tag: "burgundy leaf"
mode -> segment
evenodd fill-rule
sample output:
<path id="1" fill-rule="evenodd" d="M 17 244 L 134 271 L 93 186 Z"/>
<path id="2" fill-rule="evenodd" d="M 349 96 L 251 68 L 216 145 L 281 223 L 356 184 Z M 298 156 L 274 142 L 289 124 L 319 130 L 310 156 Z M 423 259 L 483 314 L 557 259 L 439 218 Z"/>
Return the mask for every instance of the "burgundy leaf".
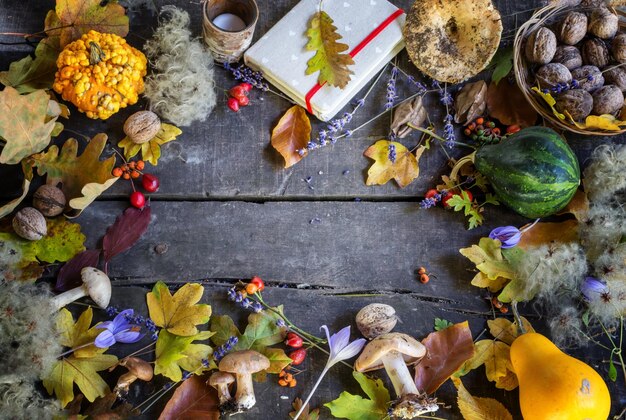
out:
<path id="1" fill-rule="evenodd" d="M 85 250 L 75 256 L 70 260 L 60 269 L 55 286 L 55 290 L 60 291 L 65 291 L 73 288 L 78 287 L 82 284 L 81 275 L 82 268 L 87 267 L 97 267 L 99 260 L 101 250 Z"/>
<path id="2" fill-rule="evenodd" d="M 418 390 L 431 394 L 453 374 L 467 360 L 473 356 L 474 352 L 474 345 L 469 327 L 467 321 L 451 326 L 442 330 L 429 334 L 426 338 L 422 340 L 422 344 L 427 348 L 428 352 L 416 367 L 415 376 L 415 380 Z"/>
<path id="3" fill-rule="evenodd" d="M 146 231 L 150 223 L 151 209 L 147 206 L 141 209 L 130 207 L 125 210 L 108 229 L 103 239 L 104 262 L 107 263 L 115 256 L 131 248 L 140 238 Z"/>

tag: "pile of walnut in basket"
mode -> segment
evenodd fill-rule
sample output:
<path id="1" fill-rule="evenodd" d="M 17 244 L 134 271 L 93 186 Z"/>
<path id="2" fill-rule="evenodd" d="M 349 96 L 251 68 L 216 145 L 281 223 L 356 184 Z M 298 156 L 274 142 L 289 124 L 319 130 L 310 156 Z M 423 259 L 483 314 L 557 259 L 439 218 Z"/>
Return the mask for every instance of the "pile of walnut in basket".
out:
<path id="1" fill-rule="evenodd" d="M 606 7 L 599 7 L 590 10 L 569 12 L 553 25 L 535 30 L 526 40 L 525 53 L 527 60 L 538 65 L 534 74 L 537 82 L 544 93 L 550 93 L 556 100 L 555 109 L 562 113 L 568 112 L 575 121 L 583 120 L 589 115 L 611 114 L 617 116 L 624 106 L 624 93 L 626 89 L 626 65 L 619 66 L 626 62 L 626 33 L 619 32 L 619 17 Z"/>

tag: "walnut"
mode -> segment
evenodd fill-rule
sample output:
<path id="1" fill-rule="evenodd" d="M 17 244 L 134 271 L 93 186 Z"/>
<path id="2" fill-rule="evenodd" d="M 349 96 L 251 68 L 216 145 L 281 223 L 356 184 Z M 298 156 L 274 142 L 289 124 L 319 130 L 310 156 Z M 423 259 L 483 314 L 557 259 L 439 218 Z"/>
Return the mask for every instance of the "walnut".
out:
<path id="1" fill-rule="evenodd" d="M 585 118 L 591 113 L 593 106 L 593 99 L 590 93 L 581 89 L 572 89 L 574 90 L 569 90 L 557 96 L 556 99 L 555 109 L 562 113 L 568 112 L 575 121 L 583 120 Z"/>
<path id="2" fill-rule="evenodd" d="M 606 66 L 610 62 L 610 58 L 608 49 L 604 41 L 598 38 L 591 38 L 583 43 L 582 50 L 581 49 L 582 54 L 583 62 L 588 65 L 592 65 L 598 67 L 598 68 Z"/>
<path id="3" fill-rule="evenodd" d="M 613 67 L 609 66 L 609 68 L 604 70 L 604 73 L 603 73 L 606 83 L 617 86 L 622 92 L 626 91 L 626 69 L 622 67 Z"/>
<path id="4" fill-rule="evenodd" d="M 602 39 L 608 39 L 614 37 L 618 30 L 619 24 L 619 17 L 605 7 L 600 7 L 593 11 L 589 19 L 588 32 Z"/>
<path id="5" fill-rule="evenodd" d="M 587 30 L 587 16 L 584 14 L 579 12 L 571 11 L 565 17 L 558 26 L 557 33 L 559 39 L 565 44 L 574 45 L 581 41 L 586 36 Z"/>
<path id="6" fill-rule="evenodd" d="M 134 143 L 139 144 L 145 143 L 154 138 L 161 128 L 161 122 L 158 116 L 153 111 L 140 111 L 131 115 L 126 121 L 123 128 L 124 132 Z"/>
<path id="7" fill-rule="evenodd" d="M 33 197 L 33 206 L 42 213 L 45 217 L 52 217 L 57 216 L 63 212 L 66 204 L 66 198 L 62 190 L 52 185 L 44 184 L 37 189 Z"/>
<path id="8" fill-rule="evenodd" d="M 16 213 L 12 221 L 13 228 L 16 234 L 25 239 L 33 241 L 39 240 L 47 234 L 47 226 L 45 218 L 37 209 L 30 207 L 25 207 Z"/>
<path id="9" fill-rule="evenodd" d="M 398 320 L 395 309 L 389 305 L 378 303 L 372 303 L 362 308 L 356 315 L 356 321 L 357 327 L 364 337 L 371 340 L 383 334 L 385 334 L 393 330 Z"/>
<path id="10" fill-rule="evenodd" d="M 572 71 L 571 73 L 574 81 L 575 79 L 581 88 L 589 92 L 592 92 L 604 85 L 605 80 L 602 73 L 598 67 L 590 65 L 586 65 Z"/>
<path id="11" fill-rule="evenodd" d="M 543 27 L 541 27 L 527 38 L 525 50 L 526 57 L 530 62 L 540 64 L 547 64 L 552 60 L 556 51 L 557 43 L 555 34 L 550 29 Z"/>
<path id="12" fill-rule="evenodd" d="M 620 63 L 626 63 L 626 33 L 619 33 L 614 38 L 611 43 L 611 49 L 612 55 L 615 60 Z"/>
<path id="13" fill-rule="evenodd" d="M 607 85 L 597 90 L 593 94 L 593 107 L 592 111 L 594 115 L 610 114 L 614 114 L 620 110 L 624 103 L 624 96 L 621 90 L 617 86 L 611 85 Z"/>
<path id="14" fill-rule="evenodd" d="M 582 66 L 582 57 L 579 50 L 573 46 L 564 45 L 557 47 L 556 52 L 553 58 L 552 62 L 562 64 L 570 70 L 570 71 L 579 67 Z"/>
<path id="15" fill-rule="evenodd" d="M 553 87 L 560 84 L 568 84 L 572 80 L 572 76 L 569 70 L 563 64 L 557 63 L 549 63 L 540 67 L 536 73 L 536 79 L 542 88 L 546 88 Z"/>

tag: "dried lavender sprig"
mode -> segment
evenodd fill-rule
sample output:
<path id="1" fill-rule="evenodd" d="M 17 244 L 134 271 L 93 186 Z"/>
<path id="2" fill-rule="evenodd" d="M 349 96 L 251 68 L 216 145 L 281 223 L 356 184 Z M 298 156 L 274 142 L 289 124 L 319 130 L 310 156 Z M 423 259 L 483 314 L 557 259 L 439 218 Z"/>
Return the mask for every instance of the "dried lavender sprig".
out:
<path id="1" fill-rule="evenodd" d="M 398 72 L 397 66 L 393 66 L 390 78 L 387 83 L 387 90 L 385 108 L 386 110 L 391 109 L 394 105 L 396 97 L 397 99 L 396 83 Z"/>
<path id="2" fill-rule="evenodd" d="M 248 83 L 254 87 L 263 91 L 269 90 L 269 86 L 265 81 L 261 72 L 259 71 L 254 71 L 248 67 L 242 64 L 235 68 L 230 63 L 226 62 L 223 65 L 225 69 L 232 73 L 235 79 L 244 82 Z"/>
<path id="3" fill-rule="evenodd" d="M 439 93 L 441 103 L 446 106 L 446 114 L 443 120 L 444 124 L 444 134 L 445 144 L 448 148 L 452 148 L 456 143 L 456 137 L 453 124 L 453 118 L 450 112 L 450 107 L 454 101 L 451 94 L 447 91 L 447 82 L 442 89 L 440 82 L 433 80 L 432 84 L 433 88 L 437 89 Z"/>
<path id="4" fill-rule="evenodd" d="M 396 148 L 394 144 L 389 144 L 388 147 L 388 158 L 392 163 L 393 165 L 396 161 L 397 156 L 396 153 Z"/>

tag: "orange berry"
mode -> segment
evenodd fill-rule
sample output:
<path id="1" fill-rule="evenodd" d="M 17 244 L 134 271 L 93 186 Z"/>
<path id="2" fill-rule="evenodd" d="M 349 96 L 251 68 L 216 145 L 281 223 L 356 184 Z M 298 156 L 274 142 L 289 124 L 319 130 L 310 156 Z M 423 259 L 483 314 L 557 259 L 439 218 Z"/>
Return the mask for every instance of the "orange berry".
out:
<path id="1" fill-rule="evenodd" d="M 475 120 L 476 124 L 481 125 L 484 123 L 484 118 L 480 117 Z"/>
<path id="2" fill-rule="evenodd" d="M 469 124 L 467 128 L 472 131 L 475 130 L 476 126 L 476 123 L 473 122 Z"/>
<path id="3" fill-rule="evenodd" d="M 297 385 L 297 381 L 294 379 L 291 380 L 293 381 L 289 381 L 289 387 L 293 388 L 294 387 Z"/>
<path id="4" fill-rule="evenodd" d="M 130 179 L 130 174 L 128 172 L 124 172 L 123 175 L 123 179 L 128 180 Z"/>
<path id="5" fill-rule="evenodd" d="M 422 266 L 418 268 L 418 274 L 421 275 L 426 273 L 426 268 Z"/>
<path id="6" fill-rule="evenodd" d="M 137 164 L 133 161 L 129 162 L 128 161 L 128 166 L 130 169 L 134 169 L 136 165 Z"/>
<path id="7" fill-rule="evenodd" d="M 131 178 L 135 179 L 139 177 L 140 175 L 141 174 L 137 171 L 133 171 L 130 173 L 131 177 Z"/>
<path id="8" fill-rule="evenodd" d="M 245 290 L 244 288 L 244 290 L 240 290 L 239 292 L 244 300 L 247 296 L 247 292 Z"/>
<path id="9" fill-rule="evenodd" d="M 288 385 L 288 382 L 283 379 L 279 379 L 278 383 L 279 385 L 284 387 Z"/>
<path id="10" fill-rule="evenodd" d="M 140 160 L 136 162 L 136 169 L 141 170 L 143 170 L 145 166 L 145 162 L 142 160 Z"/>
<path id="11" fill-rule="evenodd" d="M 492 299 L 492 303 L 495 308 L 500 309 L 503 307 L 503 303 L 498 300 L 498 298 L 494 296 Z"/>
<path id="12" fill-rule="evenodd" d="M 521 130 L 521 127 L 518 125 L 514 124 L 507 127 L 507 131 L 506 129 L 507 134 L 513 134 Z"/>
<path id="13" fill-rule="evenodd" d="M 122 176 L 123 172 L 121 168 L 117 167 L 115 167 L 112 172 L 112 174 L 114 177 L 118 177 Z"/>
<path id="14" fill-rule="evenodd" d="M 492 133 L 496 135 L 500 135 L 500 129 L 496 127 L 497 128 L 493 128 L 492 130 Z"/>
<path id="15" fill-rule="evenodd" d="M 293 375 L 289 373 L 287 373 L 284 378 L 287 382 L 292 382 L 290 381 L 294 380 Z"/>
<path id="16" fill-rule="evenodd" d="M 504 306 L 503 306 L 499 309 L 500 311 L 500 312 L 504 314 L 508 313 L 508 307 Z"/>
<path id="17" fill-rule="evenodd" d="M 253 283 L 250 283 L 246 285 L 245 289 L 248 294 L 252 295 L 258 291 L 258 287 L 257 285 Z"/>
<path id="18" fill-rule="evenodd" d="M 282 378 L 286 376 L 284 375 L 288 375 L 287 374 L 284 369 L 282 370 L 281 370 L 279 374 L 279 378 Z"/>
<path id="19" fill-rule="evenodd" d="M 424 273 L 425 274 L 421 274 L 420 279 L 421 283 L 425 284 L 429 282 L 430 279 L 428 275 Z"/>

